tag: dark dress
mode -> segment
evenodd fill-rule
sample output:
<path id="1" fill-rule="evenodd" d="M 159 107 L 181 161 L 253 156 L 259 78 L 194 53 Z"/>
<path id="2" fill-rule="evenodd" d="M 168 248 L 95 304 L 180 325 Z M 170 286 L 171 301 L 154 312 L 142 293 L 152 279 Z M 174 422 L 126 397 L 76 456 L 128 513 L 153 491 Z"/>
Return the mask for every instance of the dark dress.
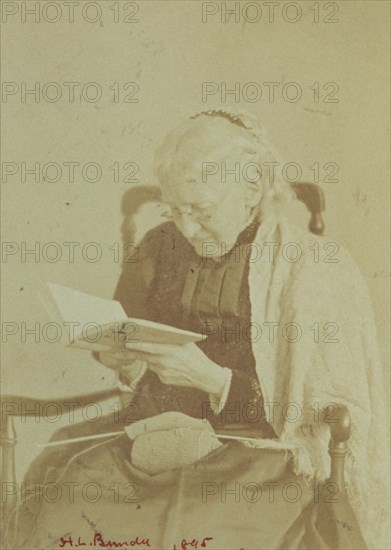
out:
<path id="1" fill-rule="evenodd" d="M 90 442 L 47 449 L 32 465 L 26 477 L 27 485 L 54 483 L 63 490 L 56 502 L 31 498 L 21 505 L 12 520 L 18 534 L 12 544 L 14 548 L 50 548 L 86 546 L 109 547 L 113 541 L 129 543 L 120 547 L 131 547 L 131 539 L 149 539 L 149 547 L 155 549 L 206 548 L 223 550 L 256 549 L 302 549 L 363 548 L 362 540 L 353 537 L 348 545 L 341 541 L 337 523 L 345 519 L 348 508 L 342 500 L 338 507 L 339 519 L 322 501 L 322 487 L 318 492 L 301 477 L 292 472 L 290 454 L 286 451 L 248 448 L 236 441 L 230 441 L 195 463 L 151 476 L 136 468 L 130 461 L 131 442 L 125 434 L 106 441 Z M 263 410 L 263 398 L 257 378 L 249 334 L 251 319 L 246 246 L 254 237 L 257 225 L 251 225 L 243 231 L 234 250 L 218 262 L 200 258 L 171 222 L 152 230 L 140 245 L 140 263 L 126 264 L 114 294 L 130 316 L 166 323 L 181 328 L 209 334 L 208 339 L 198 345 L 211 360 L 232 371 L 232 381 L 222 414 L 207 416 L 217 433 L 236 433 L 275 438 L 272 426 L 267 423 Z M 164 385 L 152 371 L 147 371 L 139 383 L 133 401 L 137 406 L 137 420 L 169 411 L 179 411 L 195 418 L 202 418 L 210 397 L 198 389 Z M 58 432 L 53 439 L 64 439 L 89 433 L 114 431 L 122 427 L 108 417 L 98 425 L 78 425 Z M 89 485 L 98 488 L 95 502 L 86 489 Z M 100 543 L 96 533 L 100 533 L 107 545 Z M 127 424 L 130 415 L 124 415 L 122 421 Z M 73 486 L 71 499 L 68 484 Z"/>
<path id="2" fill-rule="evenodd" d="M 149 319 L 207 335 L 207 339 L 198 345 L 212 361 L 232 371 L 231 385 L 223 411 L 219 415 L 208 414 L 208 419 L 215 428 L 224 428 L 227 424 L 243 433 L 255 433 L 260 437 L 275 437 L 272 427 L 266 422 L 261 391 L 257 378 L 249 333 L 251 326 L 251 311 L 248 282 L 248 262 L 245 255 L 246 245 L 252 242 L 259 224 L 252 224 L 241 233 L 234 251 L 217 262 L 209 258 L 201 259 L 172 223 L 159 227 L 160 238 L 156 238 L 156 230 L 146 237 L 151 242 L 140 249 L 140 255 L 148 254 L 144 261 L 150 258 L 155 262 L 153 279 L 148 283 L 144 280 L 146 287 L 140 294 L 146 298 Z M 140 383 L 134 401 L 141 419 L 168 411 L 179 411 L 195 418 L 202 418 L 210 397 L 199 389 L 162 384 L 155 373 L 148 371 Z M 118 285 L 115 296 L 124 306 L 129 316 L 145 318 L 145 304 L 137 304 L 136 308 L 132 302 L 134 277 L 125 271 Z"/>

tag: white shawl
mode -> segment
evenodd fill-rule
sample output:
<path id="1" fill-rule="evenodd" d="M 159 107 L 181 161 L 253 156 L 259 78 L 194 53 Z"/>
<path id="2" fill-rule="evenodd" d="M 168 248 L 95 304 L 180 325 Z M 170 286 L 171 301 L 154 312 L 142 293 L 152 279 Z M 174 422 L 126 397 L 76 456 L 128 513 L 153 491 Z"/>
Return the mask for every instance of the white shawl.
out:
<path id="1" fill-rule="evenodd" d="M 330 458 L 328 454 L 329 427 L 322 422 L 321 409 L 329 403 L 341 403 L 347 405 L 352 421 L 352 432 L 349 440 L 345 471 L 349 498 L 370 548 L 386 548 L 388 493 L 387 469 L 388 445 L 387 422 L 384 410 L 383 374 L 376 343 L 376 333 L 368 289 L 351 257 L 340 245 L 337 254 L 331 255 L 334 247 L 324 248 L 328 240 L 302 231 L 283 220 L 278 222 L 271 218 L 262 223 L 254 241 L 257 246 L 250 259 L 249 286 L 252 311 L 252 340 L 258 375 L 265 402 L 265 412 L 281 442 L 288 448 L 295 447 L 293 452 L 295 473 L 304 475 L 308 480 L 325 480 L 330 474 Z M 278 323 L 273 342 L 270 323 Z M 301 251 L 301 258 L 294 262 L 288 260 Z M 272 246 L 264 243 L 278 243 L 271 258 Z M 315 262 L 318 246 L 319 258 Z"/>

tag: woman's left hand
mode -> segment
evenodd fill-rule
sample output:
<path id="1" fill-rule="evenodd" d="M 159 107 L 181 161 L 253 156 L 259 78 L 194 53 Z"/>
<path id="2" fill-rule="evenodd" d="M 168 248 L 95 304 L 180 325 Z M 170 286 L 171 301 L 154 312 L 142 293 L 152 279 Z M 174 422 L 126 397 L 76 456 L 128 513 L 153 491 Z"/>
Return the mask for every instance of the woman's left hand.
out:
<path id="1" fill-rule="evenodd" d="M 166 384 L 181 386 L 194 387 L 213 395 L 219 396 L 224 388 L 229 372 L 212 361 L 202 352 L 200 348 L 193 343 L 181 345 L 139 343 L 128 343 L 125 347 L 133 353 L 135 358 L 145 360 L 148 364 L 148 368 L 157 374 L 162 382 Z"/>

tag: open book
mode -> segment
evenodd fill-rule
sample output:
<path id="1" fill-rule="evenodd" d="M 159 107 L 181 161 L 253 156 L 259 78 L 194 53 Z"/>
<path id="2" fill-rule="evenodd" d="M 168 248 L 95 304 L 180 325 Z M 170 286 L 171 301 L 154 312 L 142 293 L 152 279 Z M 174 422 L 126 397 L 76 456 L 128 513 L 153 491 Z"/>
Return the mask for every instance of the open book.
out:
<path id="1" fill-rule="evenodd" d="M 180 345 L 203 340 L 207 336 L 158 323 L 141 319 L 129 318 L 121 305 L 118 301 L 105 299 L 75 290 L 58 284 L 47 283 L 48 293 L 43 302 L 53 321 L 59 320 L 70 329 L 70 338 L 69 345 L 77 348 L 100 351 L 112 347 L 122 347 L 127 343 L 137 342 L 154 343 L 163 343 Z"/>

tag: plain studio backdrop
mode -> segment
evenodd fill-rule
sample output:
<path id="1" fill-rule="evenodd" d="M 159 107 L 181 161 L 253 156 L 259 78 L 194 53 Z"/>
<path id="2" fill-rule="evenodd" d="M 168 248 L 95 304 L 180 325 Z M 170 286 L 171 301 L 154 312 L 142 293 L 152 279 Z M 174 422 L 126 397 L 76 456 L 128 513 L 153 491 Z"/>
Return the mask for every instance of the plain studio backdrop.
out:
<path id="1" fill-rule="evenodd" d="M 258 115 L 284 160 L 301 165 L 303 181 L 314 181 L 310 166 L 320 163 L 320 182 L 326 197 L 326 236 L 347 246 L 365 277 L 371 290 L 385 372 L 388 372 L 388 291 L 389 285 L 388 244 L 389 205 L 388 162 L 388 2 L 332 2 L 339 8 L 338 23 L 326 23 L 324 3 L 319 2 L 319 22 L 315 22 L 314 2 L 299 2 L 303 12 L 296 24 L 283 19 L 280 5 L 276 10 L 275 22 L 270 24 L 265 6 L 261 20 L 252 23 L 232 15 L 223 23 L 220 3 L 210 3 L 209 12 L 219 11 L 202 22 L 202 1 L 140 1 L 137 15 L 122 11 L 126 3 L 100 2 L 102 17 L 96 24 L 82 19 L 78 6 L 71 24 L 64 7 L 59 22 L 37 21 L 30 14 L 24 23 L 20 3 L 16 14 L 8 16 L 3 26 L 3 78 L 14 92 L 3 98 L 3 162 L 13 162 L 18 170 L 52 162 L 62 166 L 62 178 L 57 182 L 44 181 L 40 172 L 37 183 L 31 174 L 22 183 L 20 171 L 2 182 L 2 240 L 16 252 L 3 257 L 2 323 L 15 323 L 17 334 L 7 336 L 2 358 L 3 393 L 54 399 L 113 387 L 113 374 L 93 360 L 89 353 L 66 348 L 61 342 L 51 344 L 41 335 L 23 334 L 23 326 L 32 330 L 37 322 L 40 331 L 50 320 L 36 293 L 43 283 L 54 282 L 110 299 L 122 267 L 115 257 L 116 243 L 121 243 L 121 199 L 131 185 L 156 185 L 152 170 L 153 151 L 167 132 L 186 116 L 223 104 L 252 111 Z M 35 443 L 46 441 L 52 432 L 68 420 L 36 422 L 31 418 L 17 425 L 19 434 L 17 471 L 19 479 L 37 451 Z M 159 218 L 159 207 L 151 204 L 147 213 L 136 218 L 140 233 Z M 91 162 L 99 163 L 103 176 L 96 183 L 85 181 L 81 168 Z M 102 91 L 102 98 L 94 103 L 79 97 L 84 85 L 93 81 Z M 90 242 L 97 243 L 103 253 L 100 261 L 86 261 L 80 251 Z M 281 89 L 293 81 L 302 89 L 302 98 L 295 102 L 283 99 Z M 46 261 L 42 251 L 46 243 L 58 243 L 61 254 L 57 262 Z M 124 163 L 138 164 L 137 183 L 125 183 Z M 337 182 L 324 182 L 326 162 L 338 164 Z M 304 207 L 296 205 L 291 215 L 305 227 L 309 217 Z M 219 95 L 224 82 L 227 90 L 239 83 L 240 97 Z M 38 81 L 39 100 L 28 94 L 23 102 L 22 83 L 31 90 Z M 208 81 L 218 93 L 202 99 L 202 85 Z M 40 249 L 38 260 L 31 254 L 23 259 L 22 248 L 33 249 L 37 242 Z M 274 102 L 269 101 L 267 82 L 278 82 Z M 75 250 L 75 260 L 70 263 L 68 242 L 81 243 Z M 78 163 L 72 183 L 65 163 Z M 337 102 L 324 102 L 326 95 L 338 88 Z M 75 102 L 69 102 L 69 82 L 75 82 Z M 135 86 L 124 89 L 127 82 L 136 82 L 140 90 L 131 97 Z M 315 84 L 319 82 L 320 100 L 314 102 Z M 92 99 L 97 86 L 92 86 L 84 92 Z M 251 93 L 257 89 L 264 92 L 257 102 Z M 119 182 L 115 181 L 115 162 L 120 164 Z M 54 20 L 56 14 L 48 9 L 43 15 Z M 63 96 L 57 101 L 49 102 L 60 90 Z M 86 18 L 96 17 L 92 6 Z M 125 24 L 124 17 L 139 19 Z M 294 98 L 294 87 L 285 90 Z M 247 19 L 254 18 L 254 12 L 248 11 Z M 56 251 L 45 249 L 52 258 Z M 137 97 L 137 103 L 123 101 Z M 59 86 L 44 87 L 49 82 Z M 87 250 L 93 259 L 94 249 Z"/>

